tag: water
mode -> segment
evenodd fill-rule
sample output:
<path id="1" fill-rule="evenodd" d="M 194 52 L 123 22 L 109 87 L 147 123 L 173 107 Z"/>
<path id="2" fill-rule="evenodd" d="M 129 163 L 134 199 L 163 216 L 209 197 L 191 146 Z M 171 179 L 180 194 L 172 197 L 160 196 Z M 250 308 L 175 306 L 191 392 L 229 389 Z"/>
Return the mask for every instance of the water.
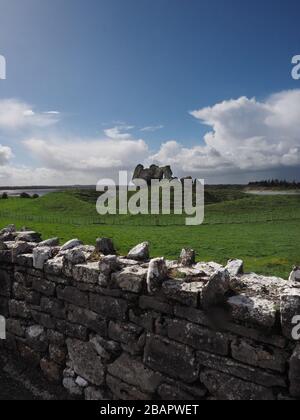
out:
<path id="1" fill-rule="evenodd" d="M 264 196 L 271 196 L 288 195 L 300 195 L 300 192 L 294 191 L 258 191 L 260 190 L 256 191 L 252 190 L 254 191 L 246 191 L 247 194 L 259 195 Z"/>
<path id="2" fill-rule="evenodd" d="M 54 192 L 58 192 L 63 190 L 54 188 L 52 189 L 24 189 L 8 190 L 4 190 L 0 189 L 0 196 L 5 192 L 9 195 L 7 196 L 15 197 L 19 196 L 22 193 L 26 193 L 32 196 L 32 195 L 37 194 L 40 196 L 44 196 L 45 195 Z"/>

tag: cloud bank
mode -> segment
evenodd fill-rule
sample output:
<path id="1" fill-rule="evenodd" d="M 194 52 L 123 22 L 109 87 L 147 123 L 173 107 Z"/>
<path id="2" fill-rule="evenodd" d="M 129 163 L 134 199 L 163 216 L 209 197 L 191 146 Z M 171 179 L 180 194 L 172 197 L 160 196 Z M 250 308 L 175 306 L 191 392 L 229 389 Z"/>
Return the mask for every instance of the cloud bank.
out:
<path id="1" fill-rule="evenodd" d="M 170 141 L 163 144 L 158 152 L 151 157 L 158 163 L 171 164 L 185 172 L 208 174 L 215 172 L 222 173 L 233 171 L 258 171 L 298 166 L 300 162 L 300 90 L 291 90 L 272 95 L 266 101 L 262 102 L 244 97 L 234 100 L 225 101 L 216 105 L 191 112 L 191 114 L 203 124 L 212 128 L 204 137 L 204 144 L 187 149 L 176 141 Z"/>
<path id="2" fill-rule="evenodd" d="M 137 138 L 132 134 L 134 126 L 124 124 L 106 129 L 100 138 L 69 138 L 61 134 L 57 127 L 53 128 L 62 117 L 58 111 L 39 112 L 24 102 L 12 99 L 0 100 L 0 138 L 10 140 L 14 144 L 18 140 L 23 153 L 37 162 L 35 166 L 22 164 L 16 165 L 14 158 L 20 154 L 19 146 L 12 149 L 11 144 L 0 144 L 0 181 L 2 185 L 55 184 L 96 183 L 99 178 L 112 177 L 120 170 L 132 170 L 137 163 L 171 165 L 177 175 L 192 175 L 208 179 L 217 175 L 221 181 L 226 174 L 235 174 L 237 183 L 242 174 L 264 171 L 283 170 L 300 166 L 300 89 L 275 93 L 263 101 L 252 98 L 243 97 L 224 101 L 213 106 L 196 110 L 190 113 L 196 119 L 208 127 L 206 135 L 194 147 L 186 147 L 176 139 L 163 142 L 158 150 L 152 150 L 145 140 Z M 159 127 L 149 127 L 141 130 L 150 132 Z"/>
<path id="3" fill-rule="evenodd" d="M 13 156 L 13 154 L 11 148 L 4 146 L 0 145 L 0 166 L 7 164 Z"/>
<path id="4" fill-rule="evenodd" d="M 134 139 L 122 140 L 104 139 L 100 140 L 90 139 L 74 141 L 69 141 L 65 139 L 55 139 L 50 142 L 42 139 L 34 138 L 24 141 L 24 143 L 31 155 L 35 156 L 45 167 L 57 170 L 66 171 L 94 172 L 96 174 L 100 172 L 112 170 L 127 170 L 131 169 L 135 166 L 137 161 L 144 161 L 149 152 L 147 144 L 142 140 L 132 140 Z"/>
<path id="5" fill-rule="evenodd" d="M 5 99 L 0 101 L 0 130 L 17 130 L 26 128 L 45 127 L 55 124 L 59 121 L 59 112 L 57 111 L 36 112 L 32 107 L 24 102 L 14 99 Z"/>

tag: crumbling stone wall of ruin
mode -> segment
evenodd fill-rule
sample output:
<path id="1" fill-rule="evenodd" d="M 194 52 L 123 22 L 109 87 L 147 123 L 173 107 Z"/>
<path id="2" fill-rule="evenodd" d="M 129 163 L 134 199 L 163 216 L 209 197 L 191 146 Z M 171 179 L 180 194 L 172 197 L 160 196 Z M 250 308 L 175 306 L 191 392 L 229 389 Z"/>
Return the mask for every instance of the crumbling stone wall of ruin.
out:
<path id="1" fill-rule="evenodd" d="M 300 399 L 300 346 L 292 336 L 294 316 L 300 315 L 300 285 L 296 274 L 289 280 L 243 273 L 243 262 L 238 260 L 229 261 L 227 267 L 214 263 L 196 263 L 193 250 L 183 250 L 179 260 L 151 259 L 148 243 L 140 244 L 125 257 L 116 256 L 112 241 L 105 239 L 98 240 L 96 246 L 85 246 L 75 239 L 60 247 L 56 238 L 42 242 L 40 235 L 34 232 L 18 232 L 11 226 L 0 232 L 0 314 L 6 318 L 7 337 L 0 344 L 19 355 L 44 373 L 49 380 L 61 383 L 75 397 L 94 399 L 204 400 L 208 399 L 249 400 Z"/>

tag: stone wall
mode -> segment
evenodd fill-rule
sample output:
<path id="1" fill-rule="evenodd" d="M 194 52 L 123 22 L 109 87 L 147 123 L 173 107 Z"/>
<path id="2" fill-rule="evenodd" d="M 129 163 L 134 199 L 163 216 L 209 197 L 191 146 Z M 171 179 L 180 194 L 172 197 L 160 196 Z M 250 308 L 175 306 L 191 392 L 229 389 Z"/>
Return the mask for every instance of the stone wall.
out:
<path id="1" fill-rule="evenodd" d="M 10 226 L 0 232 L 0 314 L 6 317 L 7 339 L 0 344 L 18 354 L 44 373 L 49 380 L 61 383 L 73 396 L 87 399 L 176 400 L 287 400 L 300 398 L 300 346 L 292 339 L 293 317 L 300 314 L 300 282 L 243 273 L 243 262 L 238 260 L 229 261 L 226 268 L 214 263 L 195 263 L 194 251 L 183 249 L 179 261 L 151 260 L 147 242 L 130 251 L 127 257 L 116 256 L 111 240 L 98 240 L 95 247 L 82 245 L 79 240 L 72 240 L 60 248 L 56 238 L 41 243 L 40 235 L 34 232 L 16 232 L 14 227 Z"/>

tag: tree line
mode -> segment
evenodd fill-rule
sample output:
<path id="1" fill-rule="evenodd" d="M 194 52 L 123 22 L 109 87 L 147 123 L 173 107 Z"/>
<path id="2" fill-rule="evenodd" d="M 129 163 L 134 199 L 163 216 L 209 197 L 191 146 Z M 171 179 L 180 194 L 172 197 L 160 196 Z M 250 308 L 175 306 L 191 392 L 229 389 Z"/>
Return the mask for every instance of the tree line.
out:
<path id="1" fill-rule="evenodd" d="M 270 179 L 272 180 L 267 180 L 255 182 L 251 182 L 247 185 L 250 187 L 256 187 L 271 188 L 300 189 L 300 182 L 296 182 L 296 181 L 291 182 L 284 180 L 274 179 Z"/>

